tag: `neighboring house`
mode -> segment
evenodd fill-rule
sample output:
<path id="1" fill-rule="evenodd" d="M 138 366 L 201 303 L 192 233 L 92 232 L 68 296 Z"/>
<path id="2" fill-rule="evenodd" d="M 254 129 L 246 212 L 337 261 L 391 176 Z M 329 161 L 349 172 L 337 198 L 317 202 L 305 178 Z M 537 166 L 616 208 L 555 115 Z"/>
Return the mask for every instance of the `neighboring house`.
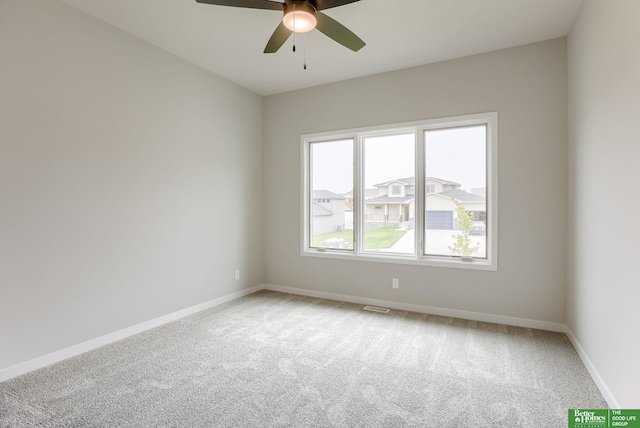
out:
<path id="1" fill-rule="evenodd" d="M 455 199 L 474 215 L 474 221 L 484 223 L 486 219 L 486 198 L 478 194 L 470 193 L 460 189 L 461 184 L 450 181 L 432 177 L 427 177 L 425 183 L 426 201 L 426 229 L 440 229 L 453 230 L 458 227 Z M 365 200 L 365 221 L 372 223 L 399 223 L 407 221 L 411 224 L 414 220 L 415 177 L 407 177 L 388 181 L 375 185 L 378 191 L 378 196 Z"/>
<path id="2" fill-rule="evenodd" d="M 353 211 L 353 191 L 345 193 L 341 195 L 345 197 L 345 207 L 346 211 Z M 378 188 L 365 188 L 365 194 L 364 199 L 367 200 L 378 196 Z"/>
<path id="3" fill-rule="evenodd" d="M 313 197 L 312 211 L 313 219 L 313 235 L 315 236 L 339 230 L 345 229 L 345 197 L 326 190 L 313 190 Z"/>
<path id="4" fill-rule="evenodd" d="M 341 195 L 346 200 L 344 201 L 345 207 L 345 223 L 344 225 L 345 229 L 354 229 L 354 222 L 353 220 L 354 216 L 354 212 L 353 191 L 350 191 Z M 365 200 L 378 196 L 378 188 L 366 188 L 365 191 Z"/>
<path id="5" fill-rule="evenodd" d="M 353 212 L 353 191 L 349 191 L 351 192 L 344 193 L 340 196 L 344 197 L 345 201 L 345 211 L 349 212 Z"/>
<path id="6" fill-rule="evenodd" d="M 427 177 L 425 184 L 425 194 L 434 193 L 439 193 L 460 188 L 461 184 L 454 182 L 440 179 L 432 177 Z"/>
<path id="7" fill-rule="evenodd" d="M 365 199 L 365 221 L 379 223 L 398 223 L 408 221 L 414 217 L 415 181 L 414 176 L 405 178 L 397 179 L 374 185 L 377 190 L 377 196 Z"/>
<path id="8" fill-rule="evenodd" d="M 426 229 L 432 229 L 453 230 L 457 229 L 458 225 L 456 206 L 454 200 L 456 200 L 466 209 L 474 215 L 474 222 L 480 222 L 484 224 L 486 220 L 486 197 L 464 191 L 457 188 L 438 193 L 431 193 L 427 194 L 425 202 L 426 206 Z"/>
<path id="9" fill-rule="evenodd" d="M 354 229 L 354 210 L 353 191 L 345 193 L 341 195 L 345 198 L 344 205 L 345 203 L 345 226 L 344 224 L 345 229 Z"/>

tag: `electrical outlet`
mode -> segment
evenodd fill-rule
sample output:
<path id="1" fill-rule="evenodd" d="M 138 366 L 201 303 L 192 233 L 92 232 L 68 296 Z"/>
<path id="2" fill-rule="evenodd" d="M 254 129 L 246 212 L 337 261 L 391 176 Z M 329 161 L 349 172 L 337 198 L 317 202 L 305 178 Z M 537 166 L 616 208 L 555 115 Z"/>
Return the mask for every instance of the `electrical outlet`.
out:
<path id="1" fill-rule="evenodd" d="M 392 288 L 397 289 L 399 288 L 399 279 L 395 278 L 393 278 L 392 281 Z"/>
<path id="2" fill-rule="evenodd" d="M 241 271 L 237 270 L 235 272 L 235 280 L 239 280 L 240 278 L 240 272 Z"/>

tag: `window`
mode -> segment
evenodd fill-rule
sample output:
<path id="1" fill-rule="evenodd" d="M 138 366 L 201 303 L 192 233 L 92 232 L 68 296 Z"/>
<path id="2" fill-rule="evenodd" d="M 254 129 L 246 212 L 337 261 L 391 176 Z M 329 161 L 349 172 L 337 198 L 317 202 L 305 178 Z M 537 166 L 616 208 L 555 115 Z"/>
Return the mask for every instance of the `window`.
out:
<path id="1" fill-rule="evenodd" d="M 388 196 L 382 195 L 367 202 L 384 202 L 382 209 L 371 212 L 365 210 L 363 221 L 359 222 L 365 226 L 362 231 L 363 241 L 360 247 L 362 252 L 374 254 L 385 253 L 412 254 L 414 250 L 414 242 L 400 239 L 407 233 L 406 228 L 408 220 L 403 217 L 402 202 L 404 198 L 398 198 L 402 191 L 401 185 L 396 183 L 389 183 L 388 177 L 397 178 L 408 177 L 413 174 L 415 163 L 415 137 L 413 133 L 383 134 L 375 134 L 361 137 L 361 155 L 363 166 L 363 176 L 365 188 L 388 188 L 390 192 Z"/>
<path id="2" fill-rule="evenodd" d="M 356 130 L 303 136 L 302 189 L 302 255 L 473 269 L 497 270 L 497 113 L 474 115 Z M 319 205 L 317 199 L 333 203 Z"/>
<path id="3" fill-rule="evenodd" d="M 308 248 L 328 248 L 339 251 L 352 249 L 354 240 L 353 229 L 346 228 L 347 222 L 346 204 L 347 198 L 343 196 L 353 189 L 353 139 L 344 139 L 315 143 L 309 146 L 309 168 L 311 172 L 308 178 L 310 184 L 308 193 L 315 202 L 309 207 L 308 216 Z M 331 199 L 325 196 L 332 193 L 342 204 L 327 205 Z"/>
<path id="4" fill-rule="evenodd" d="M 486 231 L 486 223 L 480 220 L 476 221 L 473 211 L 486 211 L 486 196 L 468 191 L 473 188 L 478 189 L 486 189 L 486 157 L 487 123 L 475 126 L 469 126 L 424 130 L 425 158 L 425 172 L 428 177 L 435 177 L 446 184 L 449 190 L 438 193 L 428 193 L 425 197 L 426 219 L 424 234 L 424 253 L 430 255 L 471 257 L 486 259 L 486 236 L 477 232 L 481 229 Z"/>
<path id="5" fill-rule="evenodd" d="M 484 211 L 472 211 L 473 219 L 475 221 L 486 222 L 486 212 Z"/>

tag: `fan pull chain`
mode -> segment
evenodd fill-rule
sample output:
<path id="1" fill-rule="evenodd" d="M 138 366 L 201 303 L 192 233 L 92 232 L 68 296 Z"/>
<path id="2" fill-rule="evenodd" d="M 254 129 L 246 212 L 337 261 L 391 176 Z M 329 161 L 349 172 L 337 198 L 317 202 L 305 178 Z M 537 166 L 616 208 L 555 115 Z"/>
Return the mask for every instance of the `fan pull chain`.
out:
<path id="1" fill-rule="evenodd" d="M 306 61 L 307 55 L 307 48 L 306 39 L 307 41 L 306 35 L 303 39 L 303 51 L 304 65 L 303 69 L 306 70 L 307 70 L 307 59 Z"/>
<path id="2" fill-rule="evenodd" d="M 293 7 L 293 25 L 294 29 L 296 28 L 296 5 L 294 2 Z M 293 51 L 295 54 L 296 50 L 296 31 L 294 30 L 293 33 Z"/>

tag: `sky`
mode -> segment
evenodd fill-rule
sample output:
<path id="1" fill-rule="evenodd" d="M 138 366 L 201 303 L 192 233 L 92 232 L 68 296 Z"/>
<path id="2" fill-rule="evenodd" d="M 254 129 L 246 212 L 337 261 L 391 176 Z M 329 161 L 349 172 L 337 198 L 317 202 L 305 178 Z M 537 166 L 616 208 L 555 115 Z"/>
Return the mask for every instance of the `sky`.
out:
<path id="1" fill-rule="evenodd" d="M 486 131 L 484 126 L 469 127 L 426 131 L 425 140 L 426 175 L 459 183 L 469 192 L 472 188 L 486 188 Z M 364 170 L 365 186 L 370 189 L 374 185 L 394 179 L 414 176 L 415 154 L 414 133 L 399 135 L 371 137 L 364 138 Z M 353 150 L 352 139 L 321 143 L 313 143 L 312 148 L 312 156 L 313 186 L 315 190 L 329 190 L 335 193 L 345 193 L 353 190 Z"/>

